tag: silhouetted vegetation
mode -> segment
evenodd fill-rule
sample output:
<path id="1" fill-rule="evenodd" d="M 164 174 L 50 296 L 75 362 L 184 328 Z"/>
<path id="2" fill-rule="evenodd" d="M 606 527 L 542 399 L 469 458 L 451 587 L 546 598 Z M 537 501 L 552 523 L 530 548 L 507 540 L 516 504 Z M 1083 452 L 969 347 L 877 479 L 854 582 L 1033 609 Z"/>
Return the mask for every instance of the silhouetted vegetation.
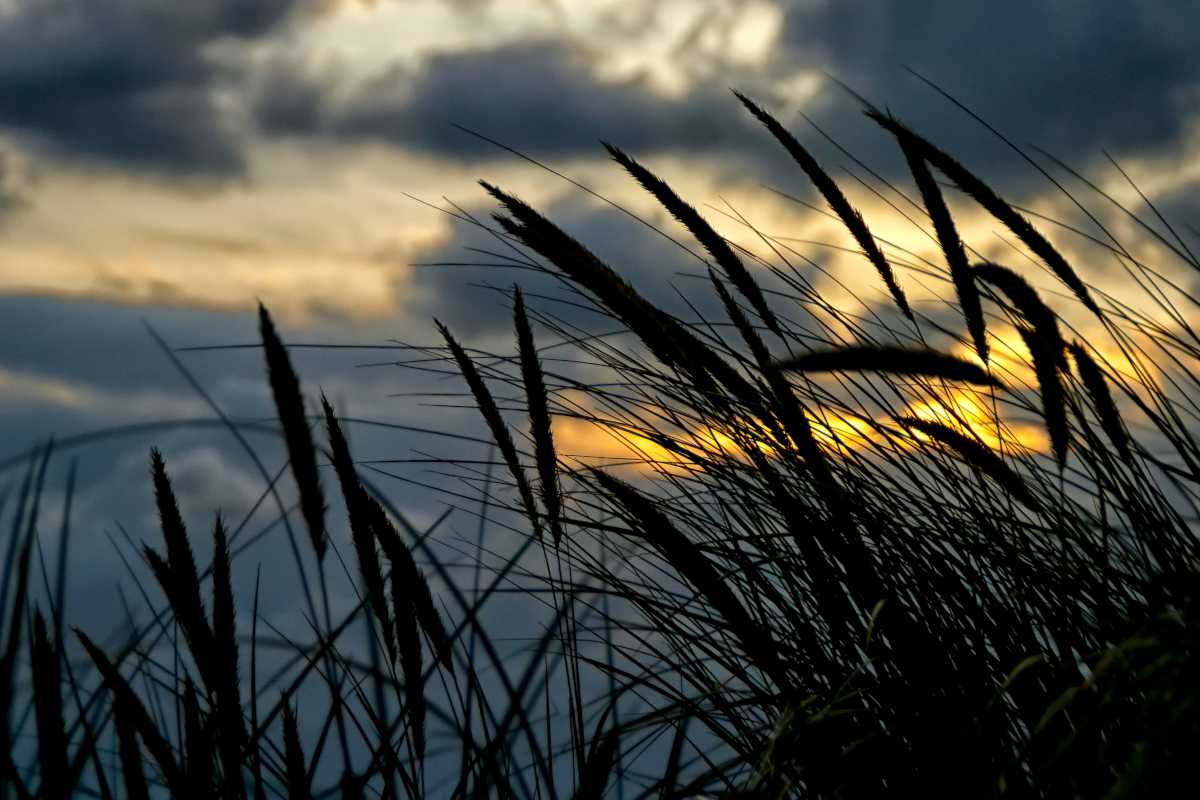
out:
<path id="1" fill-rule="evenodd" d="M 358 797 L 1163 797 L 1186 783 L 1200 729 L 1200 556 L 1195 527 L 1200 451 L 1192 433 L 1200 394 L 1200 338 L 1188 322 L 1196 301 L 1111 238 L 1092 240 L 1124 267 L 1145 308 L 1093 286 L 1023 213 L 945 152 L 887 114 L 868 110 L 908 162 L 915 188 L 889 187 L 939 246 L 941 264 L 883 245 L 819 161 L 763 107 L 737 95 L 810 179 L 865 261 L 860 286 L 878 284 L 889 304 L 852 313 L 823 299 L 813 266 L 787 242 L 761 234 L 769 259 L 727 241 L 660 176 L 611 144 L 607 151 L 695 240 L 723 317 L 682 317 L 657 306 L 580 241 L 504 188 L 482 184 L 499 205 L 493 221 L 467 220 L 495 236 L 505 263 L 543 272 L 593 315 L 592 328 L 513 288 L 514 348 L 501 354 L 471 350 L 438 322 L 444 345 L 426 346 L 407 365 L 452 376 L 500 454 L 493 462 L 441 460 L 442 490 L 459 502 L 482 501 L 480 534 L 465 570 L 431 546 L 442 520 L 420 531 L 369 481 L 379 468 L 358 463 L 334 407 L 307 399 L 266 308 L 261 310 L 262 347 L 299 503 L 287 505 L 262 470 L 303 576 L 309 639 L 259 629 L 258 597 L 234 597 L 230 575 L 238 547 L 219 515 L 210 525 L 214 557 L 202 570 L 173 492 L 169 460 L 154 450 L 150 464 L 163 541 L 140 552 L 158 587 L 139 586 L 153 619 L 101 645 L 92 631 L 64 631 L 64 569 L 35 603 L 39 502 L 52 447 L 34 453 L 11 495 L 0 613 L 3 796 Z M 976 254 L 951 212 L 947 194 L 1004 224 L 1030 259 L 999 266 Z M 360 601 L 340 618 L 333 616 L 324 571 L 350 540 Z M 629 458 L 607 464 L 569 451 L 555 429 L 565 420 L 619 442 Z M 1138 230 L 1189 271 L 1200 265 L 1174 233 L 1145 224 Z M 1033 288 L 1040 269 L 1068 290 L 1051 295 Z M 287 520 L 298 513 L 310 536 L 304 551 Z M 345 514 L 326 508 L 336 479 Z M 493 609 L 524 603 L 498 627 Z M 1090 333 L 1071 326 L 1082 307 Z M 516 540 L 483 532 L 516 528 Z M 934 285 L 947 299 L 923 299 Z"/>

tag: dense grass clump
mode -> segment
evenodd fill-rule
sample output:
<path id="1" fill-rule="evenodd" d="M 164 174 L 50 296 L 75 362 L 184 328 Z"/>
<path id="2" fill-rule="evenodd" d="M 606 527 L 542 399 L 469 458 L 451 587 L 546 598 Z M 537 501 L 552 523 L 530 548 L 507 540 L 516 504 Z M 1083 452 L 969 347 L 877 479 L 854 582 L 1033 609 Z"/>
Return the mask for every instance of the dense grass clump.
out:
<path id="1" fill-rule="evenodd" d="M 480 539 L 456 562 L 434 546 L 441 521 L 418 531 L 369 480 L 380 467 L 355 461 L 343 419 L 321 398 L 328 450 L 319 449 L 292 362 L 265 308 L 261 342 L 299 502 L 278 501 L 280 520 L 302 516 L 312 545 L 296 562 L 316 561 L 324 613 L 309 599 L 307 641 L 259 630 L 258 598 L 234 598 L 230 575 L 238 550 L 222 519 L 214 522 L 212 565 L 200 569 L 161 453 L 150 458 L 165 551 L 141 550 L 159 589 L 153 619 L 116 647 L 64 635 L 59 594 L 50 626 L 30 598 L 30 557 L 48 449 L 32 460 L 17 495 L 0 608 L 5 623 L 0 675 L 7 744 L 34 722 L 36 746 L 7 748 L 0 781 L 15 796 L 148 796 L 551 797 L 1155 797 L 1195 771 L 1188 760 L 1199 737 L 1200 545 L 1194 531 L 1200 458 L 1193 432 L 1200 378 L 1200 339 L 1174 303 L 1195 303 L 1117 242 L 1093 239 L 1128 271 L 1146 309 L 1089 284 L 1030 218 L 948 154 L 893 117 L 869 110 L 911 170 L 917 225 L 937 242 L 940 264 L 889 247 L 795 134 L 749 98 L 737 95 L 810 180 L 893 305 L 855 314 L 827 302 L 789 243 L 762 234 L 770 259 L 728 241 L 661 176 L 611 144 L 607 152 L 703 247 L 705 272 L 723 317 L 684 317 L 653 304 L 613 265 L 511 192 L 484 182 L 498 206 L 493 224 L 472 220 L 516 253 L 507 261 L 558 281 L 570 306 L 593 311 L 594 328 L 536 306 L 513 288 L 515 347 L 505 354 L 473 351 L 438 322 L 441 340 L 407 365 L 453 377 L 479 415 L 498 460 L 440 460 L 441 489 L 454 504 L 482 500 Z M 949 200 L 1001 222 L 1031 259 L 1000 265 L 979 256 Z M 357 605 L 334 616 L 323 571 L 347 538 L 355 554 Z M 560 425 L 570 422 L 617 441 L 629 458 L 607 463 L 564 448 Z M 347 524 L 340 538 L 318 476 L 327 463 L 341 490 Z M 1182 243 L 1148 225 L 1141 232 L 1188 270 L 1200 268 Z M 32 663 L 31 714 L 14 721 L 14 685 Z M 946 290 L 926 300 L 910 275 Z M 1067 292 L 1034 289 L 1043 270 Z M 367 626 L 364 644 L 346 633 L 356 620 Z"/>

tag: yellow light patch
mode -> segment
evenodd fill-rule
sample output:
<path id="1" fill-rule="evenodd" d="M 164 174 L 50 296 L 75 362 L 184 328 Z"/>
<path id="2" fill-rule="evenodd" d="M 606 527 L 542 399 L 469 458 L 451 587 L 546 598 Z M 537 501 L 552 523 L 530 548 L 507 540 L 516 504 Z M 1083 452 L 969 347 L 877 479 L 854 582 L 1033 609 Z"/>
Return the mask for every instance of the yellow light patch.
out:
<path id="1" fill-rule="evenodd" d="M 1049 439 L 1044 429 L 1036 425 L 997 419 L 990 406 L 990 401 L 983 395 L 967 390 L 952 390 L 944 400 L 922 401 L 909 406 L 908 413 L 916 418 L 941 424 L 965 434 L 974 436 L 992 449 L 1018 449 L 1037 452 L 1047 452 L 1049 448 Z M 912 435 L 919 441 L 929 441 L 929 437 L 917 431 L 912 431 Z"/>

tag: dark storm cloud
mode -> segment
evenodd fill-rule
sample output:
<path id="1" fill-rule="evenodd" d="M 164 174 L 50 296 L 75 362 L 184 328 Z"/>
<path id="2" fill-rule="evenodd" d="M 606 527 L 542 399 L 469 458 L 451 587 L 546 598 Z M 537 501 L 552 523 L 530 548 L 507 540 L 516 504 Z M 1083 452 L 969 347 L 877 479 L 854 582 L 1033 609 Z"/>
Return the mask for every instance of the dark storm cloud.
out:
<path id="1" fill-rule="evenodd" d="M 998 3 L 965 3 L 958 0 L 839 0 L 822 4 L 798 3 L 789 11 L 783 39 L 792 56 L 803 64 L 826 69 L 880 105 L 887 105 L 937 141 L 963 126 L 963 115 L 902 69 L 911 66 L 1022 143 L 1032 142 L 1072 162 L 1088 161 L 1105 149 L 1126 153 L 1175 146 L 1193 115 L 1200 89 L 1200 58 L 1196 58 L 1194 33 L 1200 24 L 1200 4 L 1158 0 L 1132 3 L 1121 0 L 1024 0 Z M 968 127 L 976 139 L 987 139 L 986 131 Z M 852 103 L 838 103 L 835 110 L 843 113 Z M 959 148 L 970 148 L 970 134 Z"/>
<path id="2" fill-rule="evenodd" d="M 221 69 L 204 51 L 221 38 L 258 36 L 283 19 L 299 0 L 209 0 L 199 3 L 181 3 L 164 0 L 26 0 L 0 19 L 0 126 L 60 155 L 151 170 L 188 173 L 231 173 L 242 169 L 239 135 L 219 106 L 215 93 Z"/>
<path id="3" fill-rule="evenodd" d="M 722 85 L 695 90 L 680 98 L 664 98 L 639 80 L 611 83 L 597 80 L 583 59 L 562 43 L 525 42 L 489 49 L 433 56 L 414 74 L 404 69 L 393 70 L 363 86 L 347 99 L 282 69 L 262 88 L 260 114 L 263 127 L 277 134 L 321 134 L 337 138 L 391 142 L 453 158 L 471 159 L 496 153 L 495 147 L 450 127 L 452 122 L 477 130 L 510 145 L 543 157 L 599 153 L 597 139 L 609 139 L 633 150 L 701 151 L 746 144 L 751 126 Z"/>

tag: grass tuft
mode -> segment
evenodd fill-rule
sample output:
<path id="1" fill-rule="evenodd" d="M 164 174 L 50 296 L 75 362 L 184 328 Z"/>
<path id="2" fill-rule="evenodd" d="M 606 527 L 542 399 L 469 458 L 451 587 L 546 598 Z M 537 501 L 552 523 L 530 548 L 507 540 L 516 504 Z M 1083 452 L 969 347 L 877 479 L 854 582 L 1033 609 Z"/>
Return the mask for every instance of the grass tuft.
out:
<path id="1" fill-rule="evenodd" d="M 871 113 L 898 140 L 929 217 L 910 220 L 942 253 L 907 274 L 953 284 L 957 295 L 921 318 L 940 341 L 971 342 L 984 365 L 924 346 L 924 335 L 895 314 L 841 310 L 785 252 L 807 260 L 799 242 L 758 233 L 773 254 L 770 306 L 734 248 L 661 179 L 616 147 L 607 151 L 704 245 L 707 255 L 673 308 L 651 303 L 618 270 L 526 203 L 490 184 L 497 228 L 462 211 L 460 219 L 495 234 L 512 255 L 487 253 L 559 287 L 561 295 L 512 292 L 516 352 L 468 351 L 440 325 L 444 343 L 400 364 L 423 374 L 465 376 L 452 404 L 474 404 L 499 449 L 520 502 L 497 501 L 491 443 L 459 431 L 419 431 L 461 448 L 451 454 L 355 463 L 340 420 L 322 396 L 322 412 L 359 569 L 343 563 L 326 510 L 300 384 L 266 310 L 260 309 L 264 353 L 300 501 L 318 559 L 329 548 L 344 571 L 321 575 L 322 620 L 299 568 L 307 608 L 299 621 L 276 601 L 289 596 L 266 565 L 275 603 L 241 604 L 252 619 L 240 637 L 232 570 L 281 523 L 295 553 L 286 507 L 265 468 L 262 498 L 279 500 L 273 519 L 261 501 L 235 528 L 216 517 L 211 568 L 198 566 L 161 453 L 152 451 L 151 474 L 165 548 L 143 554 L 168 603 L 128 609 L 111 656 L 81 632 L 82 666 L 62 640 L 67 524 L 63 522 L 55 587 L 39 537 L 48 528 L 39 507 L 52 446 L 0 463 L 25 474 L 0 483 L 0 515 L 11 513 L 0 583 L 0 797 L 131 796 L 426 798 L 685 797 L 1163 797 L 1192 780 L 1189 744 L 1200 737 L 1198 648 L 1200 457 L 1195 427 L 1200 349 L 1170 265 L 1148 266 L 1113 238 L 1115 253 L 1134 279 L 1128 295 L 1106 289 L 1103 315 L 1061 251 L 976 176 L 893 118 Z M 935 170 L 1010 227 L 1037 258 L 1027 276 L 993 263 L 974 265 Z M 739 94 L 814 182 L 904 313 L 914 316 L 879 245 L 831 177 L 777 120 Z M 421 531 L 366 476 L 369 471 L 446 497 L 445 511 Z M 999 360 L 980 297 L 996 302 L 1027 344 Z M 1101 316 L 1103 330 L 1067 346 L 1062 334 L 1080 308 Z M 501 413 L 527 412 L 532 454 L 519 451 Z M 1040 270 L 1072 288 L 1050 308 L 1032 287 Z M 1188 253 L 1161 236 L 1159 252 L 1193 266 Z M 241 429 L 276 430 L 221 418 L 247 448 Z M 1113 350 L 1129 365 L 1116 371 L 1100 355 Z M 200 584 L 212 578 L 211 624 Z M 71 517 L 72 465 L 62 516 Z M 501 402 L 493 387 L 524 388 Z M 482 461 L 461 447 L 490 446 Z M 546 527 L 558 548 L 539 546 Z M 147 606 L 155 602 L 129 569 Z"/>
<path id="2" fill-rule="evenodd" d="M 1019 475 L 1011 468 L 994 451 L 978 440 L 939 422 L 912 417 L 902 417 L 899 421 L 905 426 L 915 430 L 952 449 L 970 466 L 981 474 L 990 478 L 1006 491 L 1032 510 L 1041 512 L 1042 506 Z"/>
<path id="3" fill-rule="evenodd" d="M 1049 354 L 1060 368 L 1066 368 L 1065 351 L 1066 347 L 1056 315 L 1041 299 L 1037 292 L 1026 280 L 1013 270 L 997 264 L 985 263 L 974 266 L 973 272 L 976 277 L 1002 291 L 1047 346 Z"/>
<path id="4" fill-rule="evenodd" d="M 312 800 L 311 787 L 306 760 L 300 741 L 296 717 L 286 696 L 282 699 L 283 715 L 283 733 L 285 760 L 285 774 L 287 791 L 289 800 Z"/>
<path id="5" fill-rule="evenodd" d="M 215 691 L 220 684 L 214 659 L 215 653 L 208 618 L 201 595 L 200 579 L 189 539 L 161 453 L 156 449 L 151 450 L 151 469 L 157 507 L 167 556 L 165 560 L 148 547 L 144 547 L 144 554 L 186 637 L 194 660 L 204 682 L 210 691 Z"/>

